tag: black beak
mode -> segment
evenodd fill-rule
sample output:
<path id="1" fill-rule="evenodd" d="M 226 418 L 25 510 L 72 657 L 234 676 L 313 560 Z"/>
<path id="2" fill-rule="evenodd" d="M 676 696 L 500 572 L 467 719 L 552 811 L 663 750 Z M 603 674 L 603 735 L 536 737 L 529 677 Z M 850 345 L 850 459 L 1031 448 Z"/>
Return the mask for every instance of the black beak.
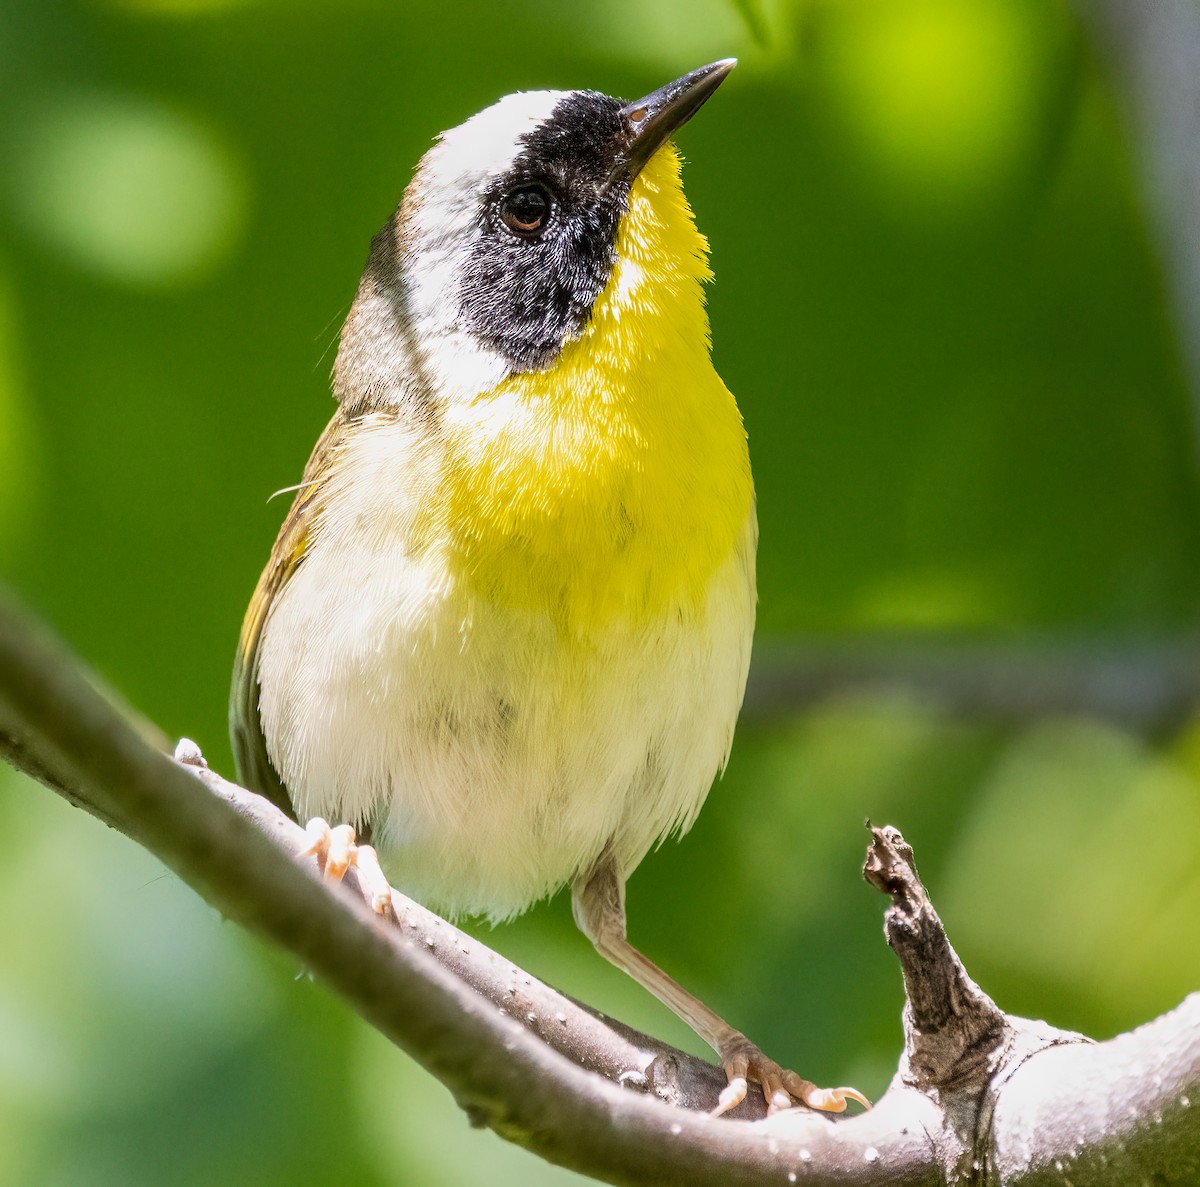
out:
<path id="1" fill-rule="evenodd" d="M 621 111 L 624 131 L 619 151 L 606 182 L 606 188 L 620 181 L 632 181 L 655 152 L 700 109 L 738 62 L 735 58 L 729 58 L 704 66 L 656 90 L 643 98 L 625 105 Z"/>

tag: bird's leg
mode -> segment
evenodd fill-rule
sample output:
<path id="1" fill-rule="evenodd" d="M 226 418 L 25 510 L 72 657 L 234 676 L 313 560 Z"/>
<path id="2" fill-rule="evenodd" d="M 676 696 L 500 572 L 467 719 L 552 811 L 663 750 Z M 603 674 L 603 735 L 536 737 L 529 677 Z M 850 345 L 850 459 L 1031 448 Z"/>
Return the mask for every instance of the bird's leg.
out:
<path id="1" fill-rule="evenodd" d="M 588 875 L 575 883 L 571 892 L 576 923 L 601 955 L 628 974 L 675 1013 L 715 1050 L 729 1079 L 712 1114 L 717 1116 L 738 1105 L 746 1096 L 748 1079 L 760 1084 L 770 1112 L 790 1107 L 795 1099 L 814 1109 L 841 1113 L 851 1098 L 870 1108 L 867 1098 L 853 1088 L 821 1089 L 766 1057 L 759 1047 L 737 1031 L 627 941 L 623 882 L 610 855 L 606 854 Z"/>
<path id="2" fill-rule="evenodd" d="M 316 856 L 319 871 L 326 880 L 339 882 L 351 867 L 355 869 L 363 896 L 377 914 L 386 915 L 392 910 L 391 888 L 380 866 L 375 849 L 368 844 L 357 844 L 354 828 L 347 824 L 332 827 L 322 818 L 318 817 L 309 821 L 305 830 L 309 844 L 298 853 L 300 857 Z"/>

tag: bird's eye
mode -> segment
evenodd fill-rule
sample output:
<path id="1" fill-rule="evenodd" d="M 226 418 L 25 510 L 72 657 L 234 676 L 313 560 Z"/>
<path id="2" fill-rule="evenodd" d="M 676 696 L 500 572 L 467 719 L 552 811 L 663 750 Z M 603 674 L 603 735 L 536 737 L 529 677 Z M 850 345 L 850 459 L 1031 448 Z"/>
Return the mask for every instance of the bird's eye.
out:
<path id="1" fill-rule="evenodd" d="M 526 186 L 513 191 L 503 198 L 500 205 L 501 216 L 506 226 L 515 234 L 525 237 L 535 236 L 543 230 L 549 220 L 552 205 L 550 196 L 546 190 L 539 186 Z"/>

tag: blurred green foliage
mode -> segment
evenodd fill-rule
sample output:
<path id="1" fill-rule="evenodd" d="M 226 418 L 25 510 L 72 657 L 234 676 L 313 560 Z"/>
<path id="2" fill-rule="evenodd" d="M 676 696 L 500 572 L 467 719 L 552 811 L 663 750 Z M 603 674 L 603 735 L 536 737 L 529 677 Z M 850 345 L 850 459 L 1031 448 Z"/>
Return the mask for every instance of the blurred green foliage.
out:
<path id="1" fill-rule="evenodd" d="M 739 55 L 741 68 L 683 136 L 688 194 L 713 247 L 715 356 L 750 426 L 762 526 L 760 649 L 782 636 L 1071 634 L 1100 640 L 1175 631 L 1194 622 L 1200 585 L 1195 457 L 1185 390 L 1113 89 L 1062 0 L 626 0 L 600 5 L 219 0 L 1 0 L 0 26 L 0 573 L 132 702 L 171 733 L 188 733 L 227 771 L 224 698 L 239 619 L 284 508 L 265 496 L 293 482 L 331 409 L 326 375 L 366 248 L 433 135 L 516 88 L 591 87 L 632 96 L 718 56 Z M 1200 906 L 1200 725 L 1148 740 L 1094 721 L 1053 719 L 1023 729 L 963 718 L 885 691 L 826 704 L 789 721 L 743 725 L 729 772 L 687 842 L 652 855 L 629 888 L 633 939 L 778 1056 L 813 1078 L 882 1091 L 898 1051 L 899 977 L 879 937 L 880 901 L 856 880 L 865 816 L 902 825 L 972 973 L 1003 1006 L 1105 1036 L 1170 1006 L 1200 979 L 1194 921 Z M 229 927 L 137 848 L 1 769 L 0 815 L 6 834 L 0 938 L 0 1182 L 44 1185 L 561 1182 L 569 1177 L 468 1128 L 444 1091 L 284 961 Z M 537 974 L 639 1026 L 697 1050 L 683 1027 L 589 951 L 561 898 L 490 938 Z"/>

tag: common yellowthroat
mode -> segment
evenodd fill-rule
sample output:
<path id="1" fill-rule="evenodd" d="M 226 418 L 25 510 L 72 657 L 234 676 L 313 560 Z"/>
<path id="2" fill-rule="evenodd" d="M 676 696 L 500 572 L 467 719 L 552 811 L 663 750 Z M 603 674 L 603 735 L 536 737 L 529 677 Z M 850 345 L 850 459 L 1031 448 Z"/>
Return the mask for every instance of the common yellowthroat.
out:
<path id="1" fill-rule="evenodd" d="M 397 212 L 375 238 L 333 369 L 337 410 L 315 448 L 245 618 L 231 691 L 232 738 L 242 781 L 307 817 L 343 820 L 375 841 L 399 886 L 440 910 L 506 919 L 569 883 L 576 922 L 600 952 L 667 1004 L 718 1052 L 730 1080 L 717 1111 L 736 1105 L 754 1079 L 773 1108 L 800 1101 L 840 1112 L 853 1089 L 819 1089 L 779 1066 L 627 943 L 624 882 L 655 842 L 690 827 L 729 751 L 746 681 L 755 613 L 756 515 L 746 436 L 738 407 L 711 364 L 703 285 L 708 280 L 707 249 L 680 186 L 680 159 L 669 139 L 713 93 L 736 63 L 728 59 L 696 70 L 631 104 L 591 91 L 514 93 L 442 135 L 421 162 Z"/>

